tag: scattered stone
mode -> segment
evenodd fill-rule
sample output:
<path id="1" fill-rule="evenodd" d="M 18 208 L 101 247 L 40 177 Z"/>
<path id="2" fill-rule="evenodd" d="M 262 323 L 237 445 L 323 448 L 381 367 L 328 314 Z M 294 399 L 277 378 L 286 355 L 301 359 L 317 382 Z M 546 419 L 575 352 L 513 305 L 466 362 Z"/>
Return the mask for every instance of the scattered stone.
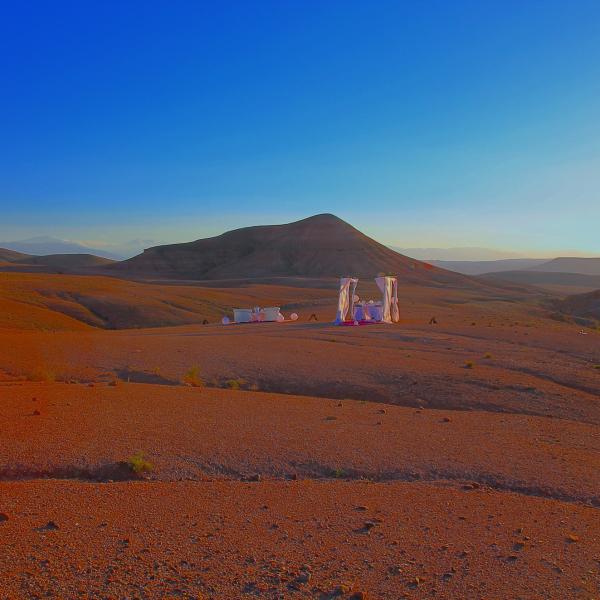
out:
<path id="1" fill-rule="evenodd" d="M 442 422 L 451 422 L 451 419 L 448 417 L 444 417 L 442 420 Z"/>
<path id="2" fill-rule="evenodd" d="M 5 513 L 0 512 L 0 523 L 8 521 L 9 519 L 8 515 Z"/>
<path id="3" fill-rule="evenodd" d="M 394 565 L 390 567 L 389 566 L 388 572 L 392 575 L 399 575 L 402 573 L 402 569 L 398 565 Z"/>
<path id="4" fill-rule="evenodd" d="M 363 505 L 359 505 L 354 508 L 354 510 L 363 512 L 368 510 L 368 507 Z"/>
<path id="5" fill-rule="evenodd" d="M 255 482 L 260 482 L 261 480 L 261 475 L 259 474 L 254 474 L 248 478 L 248 481 Z"/>
<path id="6" fill-rule="evenodd" d="M 293 581 L 296 583 L 301 584 L 305 584 L 310 582 L 312 576 L 310 572 L 303 572 Z"/>
<path id="7" fill-rule="evenodd" d="M 442 575 L 442 581 L 446 582 L 452 579 L 453 575 L 453 573 L 451 572 L 447 572 Z"/>
<path id="8" fill-rule="evenodd" d="M 384 409 L 379 409 L 377 412 L 380 414 L 386 414 L 386 410 Z"/>
<path id="9" fill-rule="evenodd" d="M 470 482 L 462 486 L 464 490 L 471 490 L 480 488 L 480 486 L 478 483 L 474 482 Z"/>
<path id="10" fill-rule="evenodd" d="M 341 584 L 337 586 L 336 586 L 331 593 L 332 596 L 342 596 L 350 592 L 351 591 L 351 587 L 349 585 L 345 584 Z"/>
<path id="11" fill-rule="evenodd" d="M 58 530 L 59 526 L 53 521 L 49 521 L 46 525 L 37 528 L 38 531 L 49 531 Z"/>
<path id="12" fill-rule="evenodd" d="M 328 416 L 324 419 L 327 421 L 330 421 L 337 420 L 337 417 L 333 416 Z"/>
<path id="13" fill-rule="evenodd" d="M 516 542 L 513 546 L 513 549 L 517 551 L 523 550 L 525 547 L 526 546 L 524 542 L 518 541 L 520 542 Z"/>

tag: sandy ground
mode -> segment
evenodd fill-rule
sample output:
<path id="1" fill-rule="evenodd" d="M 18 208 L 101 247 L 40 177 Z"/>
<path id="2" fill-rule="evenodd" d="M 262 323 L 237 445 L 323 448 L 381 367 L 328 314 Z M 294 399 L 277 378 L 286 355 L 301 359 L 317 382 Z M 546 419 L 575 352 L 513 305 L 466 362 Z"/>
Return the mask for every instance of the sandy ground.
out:
<path id="1" fill-rule="evenodd" d="M 600 507 L 600 438 L 597 425 L 531 416 L 416 409 L 356 401 L 340 401 L 252 392 L 170 387 L 138 384 L 100 385 L 34 384 L 24 383 L 0 386 L 3 400 L 0 409 L 3 432 L 0 442 L 0 478 L 69 477 L 109 479 L 118 476 L 116 465 L 141 450 L 156 467 L 151 478 L 164 481 L 221 477 L 250 478 L 257 474 L 267 478 L 366 478 L 374 480 L 439 480 L 471 481 L 498 489 L 518 490 L 528 494 L 582 501 Z"/>
<path id="2" fill-rule="evenodd" d="M 600 542 L 597 509 L 484 489 L 464 491 L 440 483 L 298 482 L 209 482 L 92 484 L 67 482 L 36 482 L 1 484 L 0 500 L 10 519 L 0 525 L 0 576 L 3 598 L 297 598 L 474 598 L 597 598 Z"/>
<path id="3" fill-rule="evenodd" d="M 600 598 L 600 337 L 598 332 L 554 319 L 542 299 L 519 293 L 407 287 L 402 289 L 402 323 L 392 326 L 335 327 L 327 323 L 333 315 L 335 288 L 316 282 L 289 280 L 287 284 L 149 285 L 90 278 L 4 274 L 0 288 L 0 598 L 212 598 L 486 598 Z M 197 324 L 205 311 L 216 321 L 242 294 L 245 305 L 280 303 L 301 316 L 297 323 L 233 326 Z M 154 466 L 140 481 L 124 464 L 138 451 Z M 115 330 L 97 329 L 124 322 L 132 314 L 138 322 L 179 326 Z M 191 368 L 200 388 L 182 385 Z"/>

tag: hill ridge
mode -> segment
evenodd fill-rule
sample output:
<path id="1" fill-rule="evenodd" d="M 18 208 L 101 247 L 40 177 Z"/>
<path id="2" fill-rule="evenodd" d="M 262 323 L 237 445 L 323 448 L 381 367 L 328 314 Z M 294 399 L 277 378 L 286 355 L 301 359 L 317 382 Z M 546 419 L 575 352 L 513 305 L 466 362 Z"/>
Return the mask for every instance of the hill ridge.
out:
<path id="1" fill-rule="evenodd" d="M 402 255 L 379 243 L 337 216 L 329 213 L 321 213 L 291 223 L 245 227 L 225 232 L 220 235 L 179 244 L 172 244 L 148 248 L 140 255 L 111 266 L 111 269 L 131 274 L 184 279 L 226 279 L 281 276 L 332 277 L 351 275 L 362 277 L 374 277 L 381 273 L 394 273 L 410 281 L 477 286 L 481 285 L 469 278 Z"/>

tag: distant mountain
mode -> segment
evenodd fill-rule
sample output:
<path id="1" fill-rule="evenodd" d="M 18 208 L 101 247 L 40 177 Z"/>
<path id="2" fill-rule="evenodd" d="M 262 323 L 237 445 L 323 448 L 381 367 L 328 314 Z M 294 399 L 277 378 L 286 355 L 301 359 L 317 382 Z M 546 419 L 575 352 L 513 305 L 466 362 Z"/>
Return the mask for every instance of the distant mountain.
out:
<path id="1" fill-rule="evenodd" d="M 0 261 L 12 262 L 28 258 L 28 255 L 26 254 L 3 248 L 0 248 Z"/>
<path id="2" fill-rule="evenodd" d="M 85 269 L 89 268 L 104 267 L 115 263 L 116 261 L 102 257 L 97 256 L 90 254 L 53 254 L 55 255 L 38 256 L 28 257 L 12 263 L 44 266 L 55 269 L 70 270 Z"/>
<path id="3" fill-rule="evenodd" d="M 508 271 L 482 274 L 479 278 L 494 281 L 504 281 L 513 283 L 539 286 L 549 288 L 563 287 L 568 288 L 578 288 L 588 290 L 600 289 L 600 275 L 587 275 L 576 273 L 547 272 L 531 270 L 522 270 L 520 271 Z"/>
<path id="4" fill-rule="evenodd" d="M 78 243 L 45 236 L 41 236 L 19 241 L 5 242 L 0 242 L 0 247 L 27 254 L 36 256 L 57 254 L 91 254 L 114 260 L 118 260 L 123 258 L 122 256 L 100 249 L 88 247 Z"/>
<path id="5" fill-rule="evenodd" d="M 587 258 L 573 257 L 559 257 L 552 260 L 530 268 L 530 270 L 541 272 L 568 273 L 575 273 L 596 276 L 600 276 L 600 257 Z"/>
<path id="6" fill-rule="evenodd" d="M 561 301 L 558 306 L 561 312 L 578 317 L 600 321 L 600 289 L 592 292 L 570 296 Z"/>
<path id="7" fill-rule="evenodd" d="M 526 258 L 521 254 L 515 252 L 499 250 L 481 247 L 428 248 L 410 248 L 390 247 L 394 250 L 412 258 L 429 262 L 438 261 L 451 261 L 455 262 L 472 261 L 490 261 Z"/>
<path id="8" fill-rule="evenodd" d="M 548 259 L 538 259 L 517 258 L 511 259 L 484 261 L 457 261 L 433 260 L 428 262 L 442 268 L 469 275 L 477 275 L 507 271 L 513 271 L 530 269 L 548 262 Z"/>
<path id="9" fill-rule="evenodd" d="M 105 268 L 112 264 L 115 264 L 115 261 L 89 254 L 58 254 L 42 256 L 36 256 L 20 255 L 19 259 L 8 261 L 1 261 L 2 253 L 0 250 L 0 269 L 5 272 L 19 272 L 52 273 L 57 274 L 61 273 L 80 274 L 95 273 L 97 269 Z"/>
<path id="10" fill-rule="evenodd" d="M 446 283 L 462 286 L 477 287 L 478 283 L 462 275 L 444 270 L 401 255 L 370 238 L 334 215 L 322 214 L 292 223 L 281 225 L 248 227 L 228 232 L 218 236 L 187 243 L 159 246 L 148 249 L 138 256 L 111 266 L 116 271 L 136 276 L 187 279 L 226 279 L 299 276 L 304 277 L 336 277 L 350 275 L 373 277 L 382 272 L 397 274 L 405 281 L 414 282 Z"/>

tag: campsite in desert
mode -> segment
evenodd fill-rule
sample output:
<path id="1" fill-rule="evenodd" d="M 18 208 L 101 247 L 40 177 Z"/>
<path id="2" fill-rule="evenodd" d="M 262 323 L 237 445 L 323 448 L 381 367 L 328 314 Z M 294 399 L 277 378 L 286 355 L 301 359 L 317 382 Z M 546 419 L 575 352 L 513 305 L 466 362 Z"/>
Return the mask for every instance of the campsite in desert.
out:
<path id="1" fill-rule="evenodd" d="M 7 9 L 4 60 L 6 93 L 0 99 L 6 134 L 0 142 L 0 599 L 237 599 L 398 600 L 600 599 L 600 217 L 596 85 L 600 12 L 592 2 L 476 6 L 463 0 L 434 7 L 400 2 L 299 4 L 262 2 L 80 5 Z"/>

